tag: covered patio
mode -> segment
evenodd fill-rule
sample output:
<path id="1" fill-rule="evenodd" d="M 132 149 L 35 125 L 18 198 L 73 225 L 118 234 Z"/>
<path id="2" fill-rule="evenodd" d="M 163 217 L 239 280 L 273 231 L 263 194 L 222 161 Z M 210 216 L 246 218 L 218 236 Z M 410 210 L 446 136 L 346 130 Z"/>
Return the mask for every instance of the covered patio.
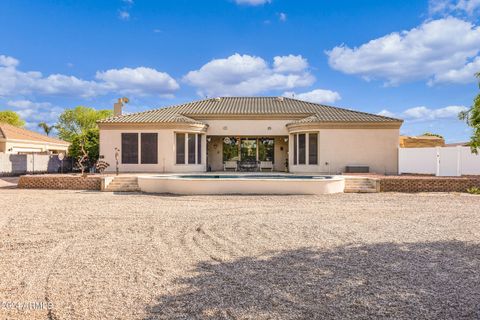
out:
<path id="1" fill-rule="evenodd" d="M 288 165 L 288 136 L 207 136 L 207 171 L 268 171 L 285 172 Z"/>

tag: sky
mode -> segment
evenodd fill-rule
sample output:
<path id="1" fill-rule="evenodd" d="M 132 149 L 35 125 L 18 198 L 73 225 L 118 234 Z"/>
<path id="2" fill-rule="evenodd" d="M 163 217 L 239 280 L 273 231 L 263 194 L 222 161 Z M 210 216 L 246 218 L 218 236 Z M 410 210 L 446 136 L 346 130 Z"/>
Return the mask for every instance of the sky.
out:
<path id="1" fill-rule="evenodd" d="M 131 99 L 124 112 L 137 112 L 216 96 L 284 96 L 404 119 L 401 134 L 418 135 L 428 132 L 441 134 L 450 142 L 467 141 L 472 132 L 456 115 L 470 107 L 479 90 L 475 73 L 480 71 L 480 0 L 404 0 L 400 1 L 368 0 L 64 0 L 0 0 L 0 110 L 15 110 L 26 120 L 28 129 L 39 130 L 38 123 L 42 121 L 53 124 L 64 109 L 82 105 L 102 109 L 112 109 L 117 98 L 125 96 Z"/>

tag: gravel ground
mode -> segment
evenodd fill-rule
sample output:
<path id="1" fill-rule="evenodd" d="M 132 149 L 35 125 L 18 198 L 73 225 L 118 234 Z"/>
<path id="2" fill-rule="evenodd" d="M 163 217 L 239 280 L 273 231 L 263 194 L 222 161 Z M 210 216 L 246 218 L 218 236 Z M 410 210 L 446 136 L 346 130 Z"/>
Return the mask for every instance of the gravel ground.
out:
<path id="1" fill-rule="evenodd" d="M 385 318 L 410 319 L 480 318 L 480 197 L 461 194 L 342 194 L 319 196 L 182 196 L 102 193 L 96 192 L 20 190 L 0 189 L 0 318 L 19 319 L 241 319 Z"/>

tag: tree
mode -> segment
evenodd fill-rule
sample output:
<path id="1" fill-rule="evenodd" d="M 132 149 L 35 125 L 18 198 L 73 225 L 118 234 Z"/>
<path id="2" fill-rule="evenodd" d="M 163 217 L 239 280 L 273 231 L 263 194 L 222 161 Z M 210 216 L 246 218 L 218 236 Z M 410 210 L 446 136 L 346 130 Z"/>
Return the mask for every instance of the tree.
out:
<path id="1" fill-rule="evenodd" d="M 469 126 L 473 128 L 473 133 L 470 140 L 469 144 L 471 148 L 472 153 L 478 154 L 478 150 L 480 147 L 480 93 L 475 97 L 473 106 L 468 110 L 459 113 L 459 119 L 464 120 Z M 480 72 L 476 73 L 476 77 L 480 80 Z M 479 86 L 480 88 L 480 81 Z"/>
<path id="2" fill-rule="evenodd" d="M 43 129 L 46 135 L 47 135 L 48 137 L 51 132 L 55 127 L 54 125 L 50 126 L 45 122 L 40 122 L 38 126 Z"/>
<path id="3" fill-rule="evenodd" d="M 428 136 L 437 137 L 443 139 L 445 138 L 442 135 L 434 133 L 426 132 L 421 136 Z"/>
<path id="4" fill-rule="evenodd" d="M 71 142 L 77 137 L 85 134 L 91 130 L 99 130 L 96 121 L 112 116 L 112 110 L 97 110 L 93 108 L 81 106 L 78 106 L 74 108 L 65 110 L 60 116 L 56 127 L 59 133 L 60 139 Z"/>
<path id="5" fill-rule="evenodd" d="M 75 162 L 77 161 L 84 155 L 82 149 L 82 144 L 83 142 L 83 147 L 88 155 L 88 159 L 84 163 L 89 167 L 94 166 L 99 157 L 99 130 L 94 128 L 89 130 L 83 134 L 75 136 L 71 142 L 68 152 Z"/>
<path id="6" fill-rule="evenodd" d="M 13 111 L 9 110 L 4 110 L 6 111 L 0 111 L 0 123 L 3 122 L 18 127 L 22 127 L 25 125 L 25 121 L 21 118 L 19 114 Z"/>

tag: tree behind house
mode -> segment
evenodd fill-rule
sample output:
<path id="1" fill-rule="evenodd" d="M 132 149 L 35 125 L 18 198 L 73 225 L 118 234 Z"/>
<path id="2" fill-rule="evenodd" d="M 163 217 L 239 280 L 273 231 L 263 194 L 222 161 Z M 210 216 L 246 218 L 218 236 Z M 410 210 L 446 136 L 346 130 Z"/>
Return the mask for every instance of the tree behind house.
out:
<path id="1" fill-rule="evenodd" d="M 478 150 L 480 147 L 480 93 L 475 97 L 473 106 L 468 110 L 460 113 L 459 116 L 460 119 L 465 121 L 469 126 L 473 128 L 473 132 L 469 144 L 473 153 L 478 154 Z M 476 77 L 480 80 L 480 72 L 476 73 Z M 480 88 L 480 81 L 479 86 Z"/>
<path id="2" fill-rule="evenodd" d="M 0 111 L 0 123 L 7 123 L 14 126 L 18 127 L 22 127 L 25 125 L 25 121 L 21 118 L 19 114 L 13 111 L 9 110 L 4 110 L 6 111 Z"/>

